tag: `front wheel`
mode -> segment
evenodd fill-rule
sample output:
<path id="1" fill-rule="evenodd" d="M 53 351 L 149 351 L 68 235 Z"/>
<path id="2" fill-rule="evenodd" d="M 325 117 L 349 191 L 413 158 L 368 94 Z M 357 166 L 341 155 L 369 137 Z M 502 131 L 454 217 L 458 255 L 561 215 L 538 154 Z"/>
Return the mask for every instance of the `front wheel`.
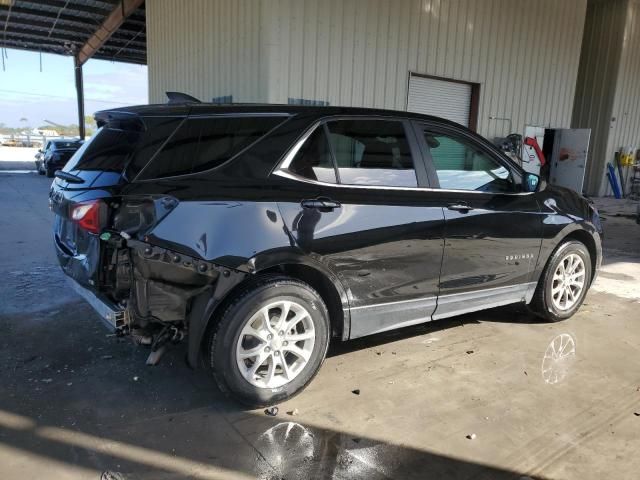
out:
<path id="1" fill-rule="evenodd" d="M 543 272 L 532 302 L 531 307 L 534 312 L 546 320 L 557 321 L 569 318 L 579 309 L 583 302 L 591 282 L 592 274 L 592 267 L 590 253 L 584 244 L 578 241 L 568 241 L 558 247 L 549 260 Z"/>
<path id="2" fill-rule="evenodd" d="M 265 277 L 254 282 L 234 297 L 224 310 L 209 345 L 210 359 L 215 378 L 221 390 L 230 393 L 243 403 L 255 407 L 271 405 L 290 398 L 301 391 L 313 378 L 318 371 L 325 357 L 329 341 L 330 324 L 327 309 L 320 295 L 307 284 L 287 277 Z"/>

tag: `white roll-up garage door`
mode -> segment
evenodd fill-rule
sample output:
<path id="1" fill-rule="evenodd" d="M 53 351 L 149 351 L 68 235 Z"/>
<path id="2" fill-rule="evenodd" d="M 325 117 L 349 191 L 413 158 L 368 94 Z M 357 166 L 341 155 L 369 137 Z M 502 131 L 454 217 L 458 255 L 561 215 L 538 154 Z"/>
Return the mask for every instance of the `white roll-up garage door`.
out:
<path id="1" fill-rule="evenodd" d="M 410 75 L 407 111 L 441 117 L 458 123 L 468 127 L 470 116 L 472 92 L 472 86 L 469 84 L 444 80 L 423 77 L 416 75 Z"/>

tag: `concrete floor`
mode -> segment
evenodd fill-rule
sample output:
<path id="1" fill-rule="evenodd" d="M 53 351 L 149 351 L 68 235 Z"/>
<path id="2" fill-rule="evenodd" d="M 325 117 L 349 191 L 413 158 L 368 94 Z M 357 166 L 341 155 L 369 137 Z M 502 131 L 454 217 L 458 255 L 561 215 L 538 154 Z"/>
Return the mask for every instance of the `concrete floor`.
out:
<path id="1" fill-rule="evenodd" d="M 320 373 L 306 391 L 281 407 L 276 418 L 259 411 L 245 411 L 219 393 L 205 370 L 192 371 L 185 365 L 182 345 L 170 350 L 158 367 L 145 367 L 146 349 L 106 334 L 90 308 L 66 289 L 52 251 L 49 233 L 51 218 L 45 202 L 50 181 L 35 174 L 0 174 L 0 326 L 0 479 L 52 479 L 283 478 L 398 478 L 538 478 L 571 479 L 638 478 L 640 458 L 640 227 L 627 217 L 605 216 L 607 261 L 600 279 L 577 316 L 560 324 L 543 324 L 517 307 L 496 309 L 334 346 Z M 563 347 L 565 356 L 553 358 Z M 296 408 L 298 416 L 286 414 Z"/>

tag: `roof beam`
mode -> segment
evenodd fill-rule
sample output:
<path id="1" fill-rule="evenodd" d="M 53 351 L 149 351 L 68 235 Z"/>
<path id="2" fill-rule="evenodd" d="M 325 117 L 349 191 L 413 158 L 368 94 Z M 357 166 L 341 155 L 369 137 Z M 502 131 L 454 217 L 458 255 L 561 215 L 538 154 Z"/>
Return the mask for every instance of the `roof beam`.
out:
<path id="1" fill-rule="evenodd" d="M 32 16 L 40 19 L 53 20 L 57 18 L 59 22 L 65 22 L 70 23 L 77 27 L 83 28 L 88 31 L 87 24 L 94 23 L 97 27 L 101 20 L 105 18 L 106 14 L 100 14 L 96 13 L 84 15 L 79 15 L 80 11 L 67 9 L 58 16 L 56 12 L 35 8 L 21 3 L 12 6 L 12 18 L 19 14 Z M 124 30 L 131 31 L 135 34 L 137 30 L 130 27 L 132 26 L 141 27 L 145 25 L 144 19 L 135 19 L 130 16 L 127 20 L 129 27 L 124 26 Z M 0 16 L 4 16 L 9 9 L 0 6 Z"/>
<path id="2" fill-rule="evenodd" d="M 120 4 L 109 14 L 102 24 L 83 46 L 77 56 L 77 64 L 80 66 L 92 57 L 118 29 L 130 15 L 136 11 L 142 4 L 145 0 L 122 0 Z"/>
<path id="3" fill-rule="evenodd" d="M 44 27 L 36 29 L 22 28 L 22 26 L 8 26 L 6 33 L 12 33 L 19 36 L 56 40 L 57 39 L 74 43 L 78 43 L 82 44 L 87 35 L 78 37 L 77 33 L 64 29 L 62 29 L 57 26 L 53 35 L 49 36 Z M 147 47 L 145 41 L 136 39 L 124 37 L 121 35 L 113 35 L 109 40 L 109 44 L 126 46 L 130 45 L 133 47 L 140 46 L 143 50 Z M 33 22 L 28 25 L 38 27 L 37 22 Z"/>

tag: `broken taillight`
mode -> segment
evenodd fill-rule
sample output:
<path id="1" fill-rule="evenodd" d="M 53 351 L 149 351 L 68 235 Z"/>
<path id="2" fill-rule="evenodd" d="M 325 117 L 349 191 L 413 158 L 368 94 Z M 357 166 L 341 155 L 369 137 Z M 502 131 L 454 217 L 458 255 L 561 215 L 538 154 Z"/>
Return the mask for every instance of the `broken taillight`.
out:
<path id="1" fill-rule="evenodd" d="M 93 233 L 100 233 L 101 227 L 101 210 L 103 210 L 103 202 L 99 200 L 92 200 L 94 201 L 83 202 L 76 205 L 72 208 L 71 215 L 71 219 L 75 222 L 82 228 Z"/>

